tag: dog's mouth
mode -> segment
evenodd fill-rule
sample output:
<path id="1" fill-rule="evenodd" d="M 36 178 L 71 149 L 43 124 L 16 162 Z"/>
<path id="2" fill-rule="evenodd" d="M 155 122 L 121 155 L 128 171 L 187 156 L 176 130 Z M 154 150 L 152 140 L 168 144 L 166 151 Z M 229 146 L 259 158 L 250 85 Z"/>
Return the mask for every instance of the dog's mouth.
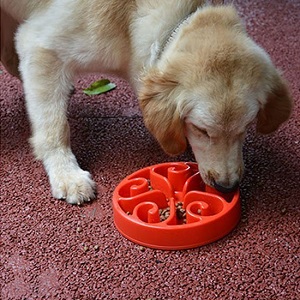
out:
<path id="1" fill-rule="evenodd" d="M 233 193 L 234 192 L 239 188 L 240 182 L 238 179 L 231 184 L 219 182 L 214 178 L 213 174 L 209 171 L 208 172 L 203 174 L 201 170 L 200 169 L 200 173 L 205 184 L 209 185 L 210 186 L 219 192 L 223 194 Z"/>
<path id="2" fill-rule="evenodd" d="M 216 190 L 224 194 L 235 192 L 238 189 L 239 185 L 239 181 L 233 182 L 235 183 L 229 186 L 225 186 L 216 182 L 213 180 L 212 185 Z"/>

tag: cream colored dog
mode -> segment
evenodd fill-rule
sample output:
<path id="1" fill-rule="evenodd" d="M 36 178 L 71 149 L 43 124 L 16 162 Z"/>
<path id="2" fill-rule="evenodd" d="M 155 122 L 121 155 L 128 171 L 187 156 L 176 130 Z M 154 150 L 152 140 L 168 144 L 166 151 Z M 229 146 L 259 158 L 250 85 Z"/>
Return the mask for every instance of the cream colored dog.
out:
<path id="1" fill-rule="evenodd" d="M 176 155 L 184 151 L 188 141 L 192 148 L 204 181 L 222 192 L 229 192 L 236 188 L 243 174 L 242 146 L 247 127 L 256 118 L 258 132 L 271 133 L 290 117 L 292 103 L 287 87 L 265 51 L 250 39 L 233 6 L 208 6 L 203 1 L 187 0 L 88 0 L 1 0 L 1 9 L 5 13 L 6 23 L 2 25 L 3 36 L 1 46 L 4 54 L 3 61 L 11 72 L 16 74 L 17 70 L 13 68 L 17 58 L 13 56 L 12 28 L 20 23 L 15 38 L 17 51 L 20 62 L 19 68 L 24 85 L 27 107 L 32 127 L 31 143 L 37 158 L 42 160 L 49 177 L 54 197 L 64 199 L 69 203 L 82 203 L 95 197 L 95 185 L 89 173 L 80 168 L 70 148 L 69 129 L 66 114 L 68 97 L 74 76 L 81 72 L 112 72 L 124 77 L 130 82 L 138 95 L 146 126 L 168 154 Z"/>

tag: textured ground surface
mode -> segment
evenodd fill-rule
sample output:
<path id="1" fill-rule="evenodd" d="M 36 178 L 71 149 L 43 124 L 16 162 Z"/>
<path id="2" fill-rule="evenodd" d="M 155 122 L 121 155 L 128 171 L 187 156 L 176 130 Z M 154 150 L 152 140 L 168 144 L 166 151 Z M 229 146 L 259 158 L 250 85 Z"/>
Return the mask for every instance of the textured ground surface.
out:
<path id="1" fill-rule="evenodd" d="M 69 109 L 73 149 L 82 167 L 91 171 L 98 185 L 99 198 L 91 204 L 81 207 L 71 206 L 51 197 L 47 178 L 40 162 L 34 161 L 27 141 L 30 131 L 25 111 L 23 93 L 20 83 L 5 72 L 0 75 L 1 107 L 1 193 L 0 212 L 1 216 L 0 279 L 1 299 L 296 299 L 300 292 L 299 245 L 300 195 L 300 96 L 299 87 L 300 9 L 298 0 L 238 1 L 236 4 L 247 25 L 249 32 L 270 54 L 274 62 L 283 72 L 290 85 L 295 104 L 294 114 L 290 121 L 275 134 L 267 137 L 256 136 L 253 129 L 247 136 L 244 153 L 247 170 L 241 189 L 242 195 L 242 220 L 233 232 L 218 242 L 199 248 L 183 251 L 163 251 L 148 249 L 142 250 L 136 245 L 123 238 L 114 227 L 111 201 L 113 190 L 123 177 L 142 167 L 170 160 L 160 149 L 144 127 L 135 97 L 126 83 L 115 78 L 117 89 L 107 94 L 94 97 L 85 96 L 80 90 L 92 82 L 96 77 L 82 77 L 76 83 L 76 92 L 71 99 Z M 187 153 L 175 160 L 193 160 L 192 153 Z"/>

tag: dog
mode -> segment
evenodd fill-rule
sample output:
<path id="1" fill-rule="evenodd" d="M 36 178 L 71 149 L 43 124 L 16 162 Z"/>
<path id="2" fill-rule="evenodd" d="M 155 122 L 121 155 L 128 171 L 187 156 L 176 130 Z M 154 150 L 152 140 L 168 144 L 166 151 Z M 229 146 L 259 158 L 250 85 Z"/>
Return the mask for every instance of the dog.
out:
<path id="1" fill-rule="evenodd" d="M 7 24 L 2 24 L 3 37 L 1 42 L 4 64 L 12 74 L 20 74 L 24 87 L 27 109 L 32 129 L 31 143 L 36 157 L 42 161 L 49 177 L 53 196 L 73 204 L 80 204 L 95 198 L 95 184 L 88 172 L 81 169 L 71 149 L 69 127 L 66 115 L 68 97 L 76 74 L 83 72 L 97 72 L 114 73 L 128 80 L 138 97 L 145 124 L 167 154 L 176 155 L 184 152 L 189 142 L 192 149 L 204 182 L 222 193 L 230 192 L 236 189 L 242 178 L 244 168 L 242 153 L 242 146 L 248 126 L 256 119 L 258 132 L 265 134 L 273 132 L 290 117 L 293 105 L 287 84 L 273 64 L 268 54 L 249 37 L 235 8 L 231 5 L 215 5 L 197 0 L 123 0 L 2 0 L 1 8 Z M 18 55 L 14 56 L 15 48 Z"/>

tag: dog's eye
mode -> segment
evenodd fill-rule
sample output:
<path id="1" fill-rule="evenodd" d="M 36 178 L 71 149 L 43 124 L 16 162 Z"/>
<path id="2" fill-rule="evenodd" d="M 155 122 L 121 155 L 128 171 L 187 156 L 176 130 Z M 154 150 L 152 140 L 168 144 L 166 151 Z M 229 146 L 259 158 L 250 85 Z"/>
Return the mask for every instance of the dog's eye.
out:
<path id="1" fill-rule="evenodd" d="M 208 138 L 210 137 L 207 131 L 208 130 L 206 130 L 202 128 L 200 128 L 194 125 L 192 125 L 194 131 L 195 129 L 196 133 L 201 135 L 205 137 L 209 137 Z"/>

